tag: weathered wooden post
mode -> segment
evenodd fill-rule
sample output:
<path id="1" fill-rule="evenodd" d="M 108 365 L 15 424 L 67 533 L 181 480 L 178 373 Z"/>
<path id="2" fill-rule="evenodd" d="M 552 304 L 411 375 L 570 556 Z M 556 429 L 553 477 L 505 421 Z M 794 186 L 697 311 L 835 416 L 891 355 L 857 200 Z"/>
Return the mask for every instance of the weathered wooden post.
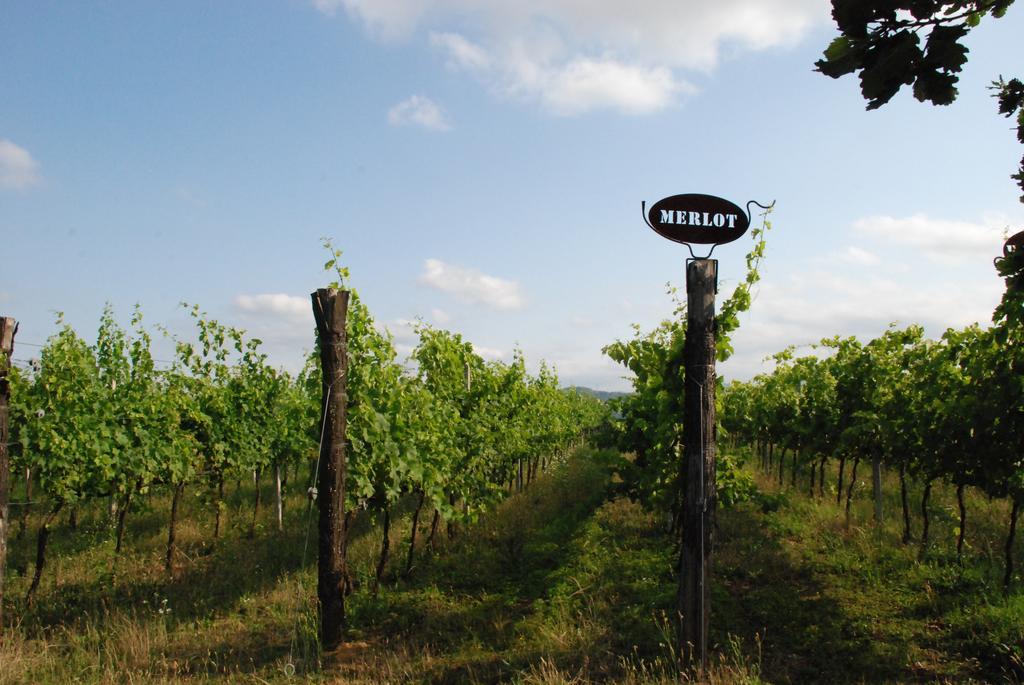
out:
<path id="1" fill-rule="evenodd" d="M 697 259 L 687 262 L 687 322 L 684 356 L 685 371 L 683 428 L 684 488 L 678 607 L 682 620 L 681 645 L 684 662 L 701 673 L 706 666 L 708 634 L 710 622 L 710 591 L 712 536 L 716 504 L 715 460 L 716 456 L 715 371 L 716 342 L 715 319 L 715 298 L 717 286 L 717 260 Z"/>
<path id="2" fill-rule="evenodd" d="M 7 537 L 9 529 L 9 473 L 10 469 L 8 448 L 9 436 L 9 413 L 10 391 L 8 376 L 13 352 L 14 338 L 17 331 L 17 322 L 12 318 L 0 316 L 0 635 L 3 631 L 4 576 L 6 564 L 7 544 Z"/>
<path id="3" fill-rule="evenodd" d="M 275 511 L 278 531 L 283 533 L 283 510 L 282 487 L 282 476 L 280 463 L 276 463 L 274 467 L 275 483 Z"/>
<path id="4" fill-rule="evenodd" d="M 319 514 L 318 596 L 321 616 L 321 644 L 327 651 L 336 647 L 342 642 L 346 625 L 344 598 L 347 569 L 344 518 L 344 505 L 346 470 L 347 343 L 346 326 L 349 292 L 333 289 L 319 289 L 310 295 L 317 328 L 322 372 L 322 436 L 317 477 L 317 495 Z"/>
<path id="5" fill-rule="evenodd" d="M 874 523 L 879 526 L 883 523 L 883 499 L 882 486 L 881 459 L 875 455 L 872 462 L 872 477 L 874 505 Z"/>

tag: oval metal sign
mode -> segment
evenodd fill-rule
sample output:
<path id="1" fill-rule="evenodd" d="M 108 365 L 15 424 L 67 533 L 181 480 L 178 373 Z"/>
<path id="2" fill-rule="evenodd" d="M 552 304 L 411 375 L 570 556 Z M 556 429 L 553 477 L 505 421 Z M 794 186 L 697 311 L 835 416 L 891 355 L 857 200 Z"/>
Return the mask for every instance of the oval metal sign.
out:
<path id="1" fill-rule="evenodd" d="M 652 205 L 646 215 L 648 225 L 661 236 L 676 242 L 690 244 L 724 244 L 738 239 L 747 231 L 750 221 L 746 213 L 738 205 L 719 197 L 702 194 L 681 194 L 665 198 Z"/>
<path id="2" fill-rule="evenodd" d="M 1004 257 L 1009 255 L 1012 252 L 1020 248 L 1024 243 L 1024 231 L 1017 233 L 1006 240 L 1004 244 L 1003 251 Z"/>

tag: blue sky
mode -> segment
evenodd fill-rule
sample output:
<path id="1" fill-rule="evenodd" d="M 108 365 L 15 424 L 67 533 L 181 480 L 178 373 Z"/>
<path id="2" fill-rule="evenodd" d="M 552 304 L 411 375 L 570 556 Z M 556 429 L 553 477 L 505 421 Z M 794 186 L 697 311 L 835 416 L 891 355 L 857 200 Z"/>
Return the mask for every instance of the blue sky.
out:
<path id="1" fill-rule="evenodd" d="M 269 0 L 262 2 L 10 2 L 0 12 L 0 232 L 7 257 L 0 273 L 0 313 L 20 319 L 19 341 L 41 344 L 54 330 L 55 310 L 90 339 L 105 301 L 125 320 L 138 302 L 148 321 L 185 336 L 190 326 L 178 303 L 185 300 L 264 339 L 273 361 L 293 370 L 312 341 L 308 293 L 326 282 L 320 236 L 330 236 L 344 251 L 355 285 L 404 352 L 414 341 L 407 323 L 418 317 L 462 333 L 487 356 L 508 360 L 517 344 L 532 362 L 554 362 L 564 382 L 624 390 L 623 370 L 601 356 L 601 345 L 630 335 L 633 322 L 648 329 L 673 310 L 664 284 L 681 283 L 686 250 L 654 234 L 641 220 L 640 203 L 687 191 L 719 195 L 743 206 L 747 200 L 777 201 L 761 286 L 735 340 L 736 356 L 719 369 L 727 377 L 749 377 L 772 351 L 835 334 L 878 335 L 889 322 L 925 324 L 928 334 L 988 319 L 1002 289 L 991 265 L 1004 233 L 1024 229 L 1024 209 L 1011 179 L 1022 152 L 986 87 L 998 75 L 1019 76 L 1024 14 L 1013 7 L 1005 19 L 985 22 L 969 38 L 970 55 L 956 104 L 942 109 L 922 104 L 905 91 L 880 111 L 866 112 L 854 78 L 833 81 L 811 70 L 834 33 L 827 2 L 808 0 L 651 1 L 638 6 L 609 0 L 494 3 L 462 0 Z M 742 273 L 747 240 L 717 249 L 724 297 Z"/>

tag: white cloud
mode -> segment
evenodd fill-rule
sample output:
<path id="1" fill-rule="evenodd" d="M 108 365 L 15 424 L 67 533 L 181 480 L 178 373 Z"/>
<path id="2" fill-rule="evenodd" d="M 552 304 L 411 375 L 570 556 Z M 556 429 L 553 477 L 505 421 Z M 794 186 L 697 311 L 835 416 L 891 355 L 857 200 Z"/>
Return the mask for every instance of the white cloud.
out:
<path id="1" fill-rule="evenodd" d="M 425 270 L 419 281 L 428 286 L 454 295 L 464 301 L 477 304 L 481 304 L 500 310 L 520 309 L 525 305 L 520 285 L 516 282 L 484 274 L 477 270 L 449 264 L 436 259 L 428 259 L 425 263 Z"/>
<path id="2" fill-rule="evenodd" d="M 431 309 L 431 316 L 435 323 L 442 326 L 448 324 L 452 319 L 451 315 L 443 310 L 437 308 Z"/>
<path id="3" fill-rule="evenodd" d="M 0 139 L 0 188 L 8 188 L 16 190 L 23 190 L 40 182 L 39 164 L 27 150 L 6 139 Z"/>
<path id="4" fill-rule="evenodd" d="M 413 125 L 435 131 L 448 131 L 451 127 L 441 107 L 428 98 L 420 95 L 414 95 L 390 108 L 388 115 L 388 120 L 391 125 L 398 126 L 406 126 Z"/>
<path id="5" fill-rule="evenodd" d="M 648 68 L 627 64 L 611 59 L 599 59 L 579 58 L 558 68 L 539 68 L 532 64 L 516 75 L 520 77 L 510 88 L 512 92 L 521 91 L 531 98 L 539 99 L 548 110 L 557 115 L 572 116 L 598 109 L 612 109 L 628 114 L 642 114 L 654 112 L 668 107 L 678 93 L 695 91 L 691 85 L 679 82 L 667 67 Z"/>
<path id="6" fill-rule="evenodd" d="M 619 365 L 601 352 L 601 347 L 616 336 L 604 337 L 607 331 L 598 334 L 551 340 L 546 344 L 535 346 L 529 346 L 524 350 L 528 368 L 531 373 L 537 373 L 542 360 L 557 371 L 560 386 L 582 386 L 604 390 L 630 390 L 630 385 L 624 378 L 631 375 L 626 367 Z"/>
<path id="7" fill-rule="evenodd" d="M 991 267 L 992 258 L 1001 253 L 1002 233 L 1009 220 L 1002 216 L 987 217 L 976 223 L 933 218 L 920 214 L 902 218 L 879 216 L 866 217 L 853 222 L 851 231 L 863 246 L 848 246 L 818 261 L 818 267 L 780 279 L 767 278 L 760 287 L 750 312 L 745 315 L 735 339 L 736 359 L 728 362 L 729 375 L 742 377 L 760 368 L 760 359 L 791 344 L 806 345 L 831 335 L 855 335 L 866 341 L 880 335 L 891 322 L 901 326 L 917 323 L 924 326 L 927 335 L 938 337 L 947 327 L 960 328 L 976 322 L 986 325 L 1004 287 Z M 873 270 L 869 279 L 862 276 L 865 267 Z M 939 270 L 930 262 L 944 265 Z"/>
<path id="8" fill-rule="evenodd" d="M 433 32 L 429 35 L 431 44 L 447 53 L 449 58 L 448 66 L 452 68 L 485 71 L 492 66 L 493 61 L 489 53 L 482 47 L 473 43 L 461 35 L 455 33 Z"/>
<path id="9" fill-rule="evenodd" d="M 557 44 L 547 40 L 547 46 L 526 41 L 519 41 L 500 48 L 501 52 L 497 57 L 459 33 L 431 33 L 431 44 L 445 53 L 449 68 L 466 70 L 480 77 L 495 90 L 508 96 L 538 102 L 555 115 L 570 116 L 597 109 L 611 109 L 630 114 L 641 114 L 656 111 L 669 106 L 677 94 L 694 92 L 694 87 L 678 80 L 667 67 L 627 63 L 612 56 L 594 58 L 581 56 L 568 60 L 560 59 L 555 53 L 559 52 Z"/>
<path id="10" fill-rule="evenodd" d="M 648 0 L 642 3 L 625 3 L 618 0 L 522 0 L 512 3 L 482 3 L 477 0 L 312 0 L 317 8 L 330 15 L 342 8 L 363 23 L 373 34 L 388 40 L 407 38 L 421 28 L 430 31 L 430 42 L 445 53 L 447 65 L 476 74 L 491 90 L 536 102 L 555 114 L 576 114 L 604 107 L 636 115 L 661 110 L 692 90 L 676 71 L 710 71 L 720 62 L 723 52 L 755 51 L 796 44 L 813 26 L 829 22 L 828 0 L 719 0 L 713 3 L 696 0 Z"/>
<path id="11" fill-rule="evenodd" d="M 393 338 L 396 344 L 407 345 L 410 351 L 418 341 L 418 336 L 416 332 L 417 321 L 399 318 L 386 323 L 377 323 L 377 328 L 381 331 L 390 334 Z"/>
<path id="12" fill-rule="evenodd" d="M 473 351 L 482 358 L 489 361 L 500 361 L 507 358 L 503 350 L 473 344 Z"/>
<path id="13" fill-rule="evenodd" d="M 315 345 L 316 334 L 310 298 L 277 293 L 273 294 L 240 294 L 233 299 L 232 306 L 235 317 L 230 323 L 245 330 L 248 338 L 257 338 L 263 342 L 261 350 L 267 354 L 272 365 L 280 365 L 295 374 L 302 368 L 305 356 Z"/>
<path id="14" fill-rule="evenodd" d="M 677 95 L 695 92 L 695 87 L 678 79 L 668 67 L 626 62 L 608 54 L 599 57 L 577 56 L 567 60 L 557 39 L 549 36 L 533 40 L 518 40 L 498 48 L 501 52 L 495 56 L 482 47 L 455 33 L 434 33 L 431 37 L 432 44 L 447 53 L 447 66 L 472 72 L 496 91 L 505 96 L 540 103 L 547 111 L 560 116 L 571 116 L 598 109 L 610 109 L 629 114 L 645 114 L 669 107 Z"/>
<path id="15" fill-rule="evenodd" d="M 414 1 L 403 0 L 311 0 L 314 7 L 323 13 L 330 16 L 335 15 L 338 9 L 343 8 L 351 14 L 358 16 L 376 36 L 386 39 L 392 39 L 404 36 L 413 30 L 422 16 L 428 9 L 429 2 L 418 3 Z"/>
<path id="16" fill-rule="evenodd" d="M 741 326 L 732 339 L 737 355 L 724 364 L 721 372 L 728 378 L 746 378 L 764 369 L 763 358 L 790 345 L 808 345 L 834 335 L 854 335 L 865 341 L 878 337 L 892 322 L 902 327 L 914 323 L 924 326 L 927 335 L 937 337 L 948 327 L 960 328 L 978 322 L 984 325 L 990 320 L 992 311 L 1001 294 L 1002 286 L 993 273 L 990 279 L 966 284 L 956 279 L 927 279 L 919 272 L 911 272 L 897 280 L 874 275 L 871 279 L 841 274 L 832 269 L 792 275 L 784 280 L 766 279 L 760 286 L 750 311 L 741 316 Z"/>
<path id="17" fill-rule="evenodd" d="M 343 3 L 341 0 L 311 0 L 314 7 L 325 14 L 333 16 L 337 10 Z"/>
<path id="18" fill-rule="evenodd" d="M 641 3 L 625 3 L 615 0 L 520 0 L 514 3 L 482 3 L 477 0 L 314 0 L 315 6 L 329 14 L 342 7 L 365 24 L 371 31 L 388 38 L 401 37 L 424 25 L 435 27 L 451 24 L 456 18 L 461 25 L 471 26 L 492 44 L 545 33 L 557 35 L 565 45 L 635 53 L 646 61 L 691 69 L 707 69 L 716 66 L 724 47 L 731 46 L 754 50 L 793 44 L 816 24 L 829 22 L 828 0 L 719 0 L 713 3 L 696 0 L 651 0 Z"/>
<path id="19" fill-rule="evenodd" d="M 833 255 L 833 258 L 845 263 L 863 267 L 873 267 L 879 265 L 881 261 L 880 257 L 872 252 L 856 246 L 848 246 L 839 252 Z"/>
<path id="20" fill-rule="evenodd" d="M 312 322 L 312 309 L 311 301 L 307 298 L 282 294 L 262 294 L 252 295 L 240 294 L 234 300 L 235 307 L 247 315 L 268 318 L 278 317 L 291 321 Z"/>
<path id="21" fill-rule="evenodd" d="M 936 262 L 948 264 L 959 263 L 994 257 L 1001 253 L 1004 231 L 1010 222 L 1002 217 L 985 218 L 980 223 L 935 219 L 922 214 L 915 214 L 908 217 L 900 218 L 884 216 L 874 216 L 854 221 L 853 228 L 857 233 L 890 245 L 912 248 Z"/>

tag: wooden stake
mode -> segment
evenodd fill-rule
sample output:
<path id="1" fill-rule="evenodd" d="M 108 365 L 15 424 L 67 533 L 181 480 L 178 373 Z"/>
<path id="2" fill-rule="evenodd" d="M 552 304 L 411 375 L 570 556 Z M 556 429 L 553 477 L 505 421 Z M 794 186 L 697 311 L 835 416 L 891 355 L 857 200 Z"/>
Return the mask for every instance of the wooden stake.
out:
<path id="1" fill-rule="evenodd" d="M 883 521 L 883 499 L 882 486 L 881 459 L 876 456 L 873 460 L 872 465 L 873 496 L 874 498 L 874 520 L 876 525 L 881 525 Z"/>
<path id="2" fill-rule="evenodd" d="M 282 488 L 282 480 L 281 467 L 278 462 L 275 466 L 275 494 L 276 516 L 278 531 L 283 531 L 283 511 Z"/>
<path id="3" fill-rule="evenodd" d="M 317 496 L 319 511 L 318 595 L 321 615 L 321 644 L 327 650 L 335 648 L 342 642 L 346 625 L 344 598 L 347 569 L 344 518 L 344 501 L 346 472 L 347 344 L 346 325 L 349 293 L 343 290 L 319 289 L 310 295 L 318 333 L 322 371 L 322 415 L 324 423 L 317 478 Z"/>
<path id="4" fill-rule="evenodd" d="M 13 354 L 14 338 L 17 331 L 17 322 L 12 318 L 0 316 L 0 635 L 3 631 L 3 608 L 4 586 L 3 582 L 6 568 L 7 540 L 9 528 L 9 473 L 10 469 L 8 448 L 9 436 L 9 416 L 10 388 L 8 378 L 10 363 Z"/>
<path id="5" fill-rule="evenodd" d="M 176 530 L 180 503 L 185 487 L 185 480 L 174 485 L 173 492 L 170 516 L 165 561 L 165 570 L 173 579 L 174 573 L 174 562 L 176 547 Z"/>
<path id="6" fill-rule="evenodd" d="M 684 456 L 684 488 L 678 607 L 682 620 L 680 653 L 685 667 L 702 677 L 707 664 L 707 646 L 710 617 L 710 588 L 712 536 L 716 504 L 715 468 L 716 446 L 715 389 L 716 378 L 715 365 L 716 343 L 715 320 L 715 298 L 717 283 L 717 261 L 703 259 L 687 262 L 687 322 L 685 346 L 685 378 L 683 432 Z"/>
<path id="7" fill-rule="evenodd" d="M 1021 500 L 1019 496 L 1011 494 L 1012 504 L 1009 529 L 1004 549 L 1005 555 L 1005 571 L 1003 581 L 1003 587 L 1004 595 L 1008 595 L 1011 582 L 1013 578 L 1013 549 L 1019 513 L 1021 506 Z"/>

